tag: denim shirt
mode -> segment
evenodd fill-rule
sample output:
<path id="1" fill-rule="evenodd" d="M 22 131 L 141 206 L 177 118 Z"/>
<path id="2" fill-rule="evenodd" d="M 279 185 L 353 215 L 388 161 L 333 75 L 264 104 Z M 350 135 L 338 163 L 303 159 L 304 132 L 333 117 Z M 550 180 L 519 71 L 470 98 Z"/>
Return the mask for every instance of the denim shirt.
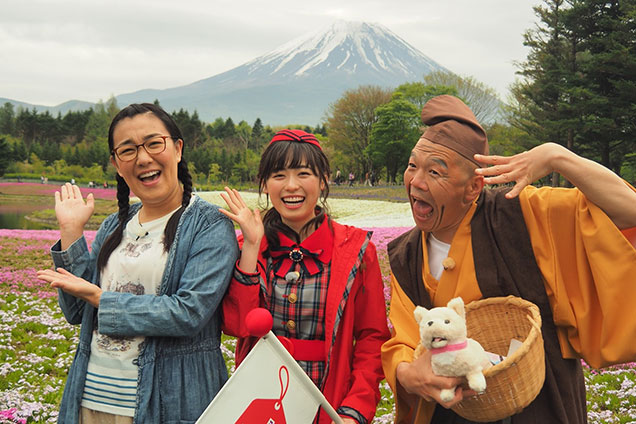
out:
<path id="1" fill-rule="evenodd" d="M 212 205 L 196 196 L 180 218 L 173 244 L 170 248 L 158 295 L 135 295 L 128 293 L 102 292 L 99 309 L 59 289 L 59 305 L 70 324 L 81 324 L 79 344 L 67 380 L 57 422 L 68 424 L 77 423 L 86 375 L 93 330 L 96 326 L 100 333 L 112 336 L 147 336 L 137 360 L 139 369 L 134 423 L 194 423 L 228 378 L 226 366 L 220 348 L 220 303 L 227 289 L 238 254 L 238 248 L 233 224 Z M 83 236 L 62 252 L 59 240 L 52 248 L 51 252 L 55 266 L 62 268 L 99 286 L 99 276 L 96 265 L 97 256 L 104 241 L 118 225 L 117 215 L 113 214 L 105 219 L 97 233 L 90 252 Z M 130 208 L 129 219 L 142 205 L 133 203 Z"/>

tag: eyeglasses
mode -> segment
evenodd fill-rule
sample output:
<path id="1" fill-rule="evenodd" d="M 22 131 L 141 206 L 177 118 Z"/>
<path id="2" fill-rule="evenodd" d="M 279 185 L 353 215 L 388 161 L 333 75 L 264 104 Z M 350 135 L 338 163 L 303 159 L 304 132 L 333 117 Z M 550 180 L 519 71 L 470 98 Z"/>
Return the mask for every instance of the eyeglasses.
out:
<path id="1" fill-rule="evenodd" d="M 120 161 L 131 161 L 137 158 L 139 148 L 143 146 L 144 149 L 148 154 L 153 155 L 159 154 L 166 150 L 166 138 L 171 138 L 171 136 L 157 136 L 148 140 L 141 144 L 128 144 L 122 145 L 112 150 L 110 154 L 115 154 Z"/>

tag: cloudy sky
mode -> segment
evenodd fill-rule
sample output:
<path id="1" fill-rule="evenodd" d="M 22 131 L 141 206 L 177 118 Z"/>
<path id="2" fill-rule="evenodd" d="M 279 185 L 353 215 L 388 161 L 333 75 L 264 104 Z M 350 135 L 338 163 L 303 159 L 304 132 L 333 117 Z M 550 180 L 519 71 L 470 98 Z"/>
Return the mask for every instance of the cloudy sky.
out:
<path id="1" fill-rule="evenodd" d="M 522 33 L 535 25 L 536 18 L 532 9 L 541 0 L 320 0 L 313 2 L 292 0 L 0 0 L 0 97 L 32 103 L 51 106 L 73 99 L 92 102 L 145 88 L 161 89 L 188 84 L 234 68 L 295 38 L 330 25 L 337 19 L 382 24 L 426 55 L 459 75 L 471 76 L 493 88 L 505 99 L 508 87 L 515 79 L 514 61 L 525 60 L 528 51 L 522 44 Z"/>

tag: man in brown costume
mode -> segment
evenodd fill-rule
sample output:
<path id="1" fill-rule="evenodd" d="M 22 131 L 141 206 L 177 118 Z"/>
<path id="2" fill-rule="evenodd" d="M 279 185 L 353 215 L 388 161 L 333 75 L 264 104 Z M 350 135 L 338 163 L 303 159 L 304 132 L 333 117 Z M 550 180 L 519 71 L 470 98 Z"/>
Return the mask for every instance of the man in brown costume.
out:
<path id="1" fill-rule="evenodd" d="M 577 155 L 557 144 L 547 143 L 512 157 L 488 156 L 487 135 L 469 108 L 457 98 L 445 95 L 431 99 L 422 109 L 422 120 L 428 127 L 412 151 L 404 178 L 416 227 L 389 244 L 392 292 L 389 316 L 393 326 L 392 338 L 383 345 L 382 356 L 385 375 L 396 397 L 396 423 L 469 423 L 449 409 L 470 393 L 459 387 L 452 402 L 440 401 L 440 390 L 462 384 L 462 379 L 436 376 L 431 371 L 430 352 L 413 361 L 413 352 L 419 341 L 419 330 L 412 313 L 417 304 L 428 308 L 445 305 L 451 299 L 460 295 L 466 303 L 482 298 L 515 295 L 535 303 L 541 311 L 546 361 L 546 380 L 537 398 L 521 412 L 502 421 L 506 423 L 586 423 L 585 386 L 579 357 L 595 367 L 636 360 L 636 291 L 633 284 L 636 273 L 636 250 L 633 245 L 636 228 L 636 190 L 605 167 Z M 576 186 L 571 189 L 545 187 L 538 189 L 528 184 L 556 171 Z M 514 183 L 512 187 L 484 189 L 484 184 L 501 184 Z"/>

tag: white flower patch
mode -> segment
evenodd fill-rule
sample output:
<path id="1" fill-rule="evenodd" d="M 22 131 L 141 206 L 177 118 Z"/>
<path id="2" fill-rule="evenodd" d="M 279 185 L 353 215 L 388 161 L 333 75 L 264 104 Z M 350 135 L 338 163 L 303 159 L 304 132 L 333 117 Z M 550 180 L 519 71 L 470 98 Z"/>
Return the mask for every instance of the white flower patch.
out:
<path id="1" fill-rule="evenodd" d="M 346 199 L 334 198 L 327 201 L 332 216 L 338 223 L 362 227 L 411 227 L 415 225 L 413 220 L 409 203 L 400 203 L 374 200 Z M 267 205 L 267 200 L 264 195 L 259 197 L 258 193 L 250 192 L 240 192 L 243 199 L 250 208 L 259 207 L 264 209 Z M 211 203 L 223 207 L 227 207 L 218 190 L 210 192 L 196 192 L 200 197 Z"/>

